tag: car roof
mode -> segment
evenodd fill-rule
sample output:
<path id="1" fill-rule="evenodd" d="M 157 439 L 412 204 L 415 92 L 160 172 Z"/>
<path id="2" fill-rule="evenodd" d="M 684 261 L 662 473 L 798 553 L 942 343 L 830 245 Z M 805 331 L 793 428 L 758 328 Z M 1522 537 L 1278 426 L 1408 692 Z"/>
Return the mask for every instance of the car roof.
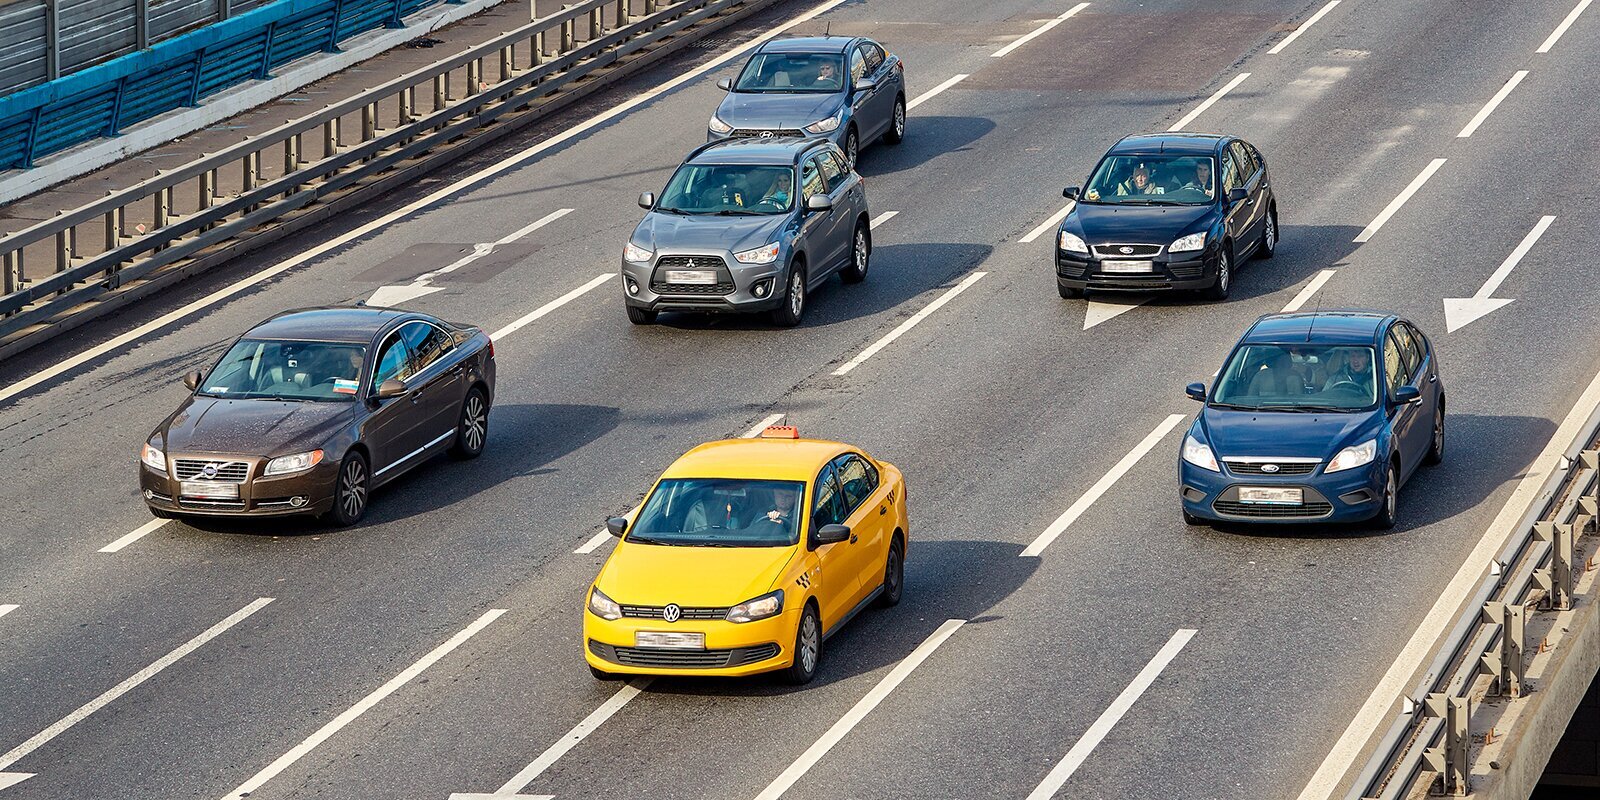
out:
<path id="1" fill-rule="evenodd" d="M 1338 309 L 1266 315 L 1258 319 L 1244 337 L 1244 343 L 1284 343 L 1301 341 L 1317 344 L 1370 345 L 1376 343 L 1379 334 L 1395 316 L 1386 312 L 1355 309 Z"/>
<path id="2" fill-rule="evenodd" d="M 293 310 L 281 313 L 250 329 L 245 335 L 251 338 L 333 341 L 368 343 L 391 322 L 404 317 L 422 317 L 411 312 L 388 308 L 353 306 L 349 307 L 324 307 Z"/>
<path id="3" fill-rule="evenodd" d="M 1125 154 L 1161 152 L 1183 154 L 1213 154 L 1220 144 L 1234 137 L 1212 134 L 1186 133 L 1161 133 L 1154 134 L 1129 135 L 1120 140 L 1109 149 L 1108 154 Z"/>
<path id="4" fill-rule="evenodd" d="M 752 137 L 717 141 L 699 147 L 685 159 L 685 163 L 711 164 L 792 165 L 799 162 L 803 155 L 818 147 L 826 147 L 826 140 L 794 136 L 765 138 Z"/>
<path id="5" fill-rule="evenodd" d="M 821 36 L 797 36 L 769 41 L 761 47 L 759 52 L 768 53 L 821 53 L 844 52 L 856 41 L 857 37 Z"/>
<path id="6" fill-rule="evenodd" d="M 701 445 L 684 454 L 663 474 L 662 478 L 730 478 L 811 481 L 831 459 L 853 449 L 842 443 L 824 440 L 804 439 L 745 438 L 716 441 Z"/>

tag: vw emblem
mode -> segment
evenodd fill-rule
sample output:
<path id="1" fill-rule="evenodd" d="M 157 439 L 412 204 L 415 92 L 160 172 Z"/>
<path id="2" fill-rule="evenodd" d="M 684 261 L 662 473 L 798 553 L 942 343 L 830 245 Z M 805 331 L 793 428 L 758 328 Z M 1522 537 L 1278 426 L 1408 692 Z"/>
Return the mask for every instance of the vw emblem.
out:
<path id="1" fill-rule="evenodd" d="M 1119 248 L 1119 252 L 1124 255 L 1130 255 L 1134 253 L 1134 248 L 1129 246 L 1123 246 Z"/>
<path id="2" fill-rule="evenodd" d="M 1261 472 L 1272 474 L 1280 471 L 1280 467 L 1275 464 L 1263 464 L 1261 468 Z"/>
<path id="3" fill-rule="evenodd" d="M 218 474 L 219 468 L 217 463 L 208 463 L 201 469 L 200 476 L 207 479 L 214 478 Z"/>
<path id="4" fill-rule="evenodd" d="M 678 621 L 681 618 L 682 612 L 681 608 L 675 604 L 667 604 L 663 610 L 663 619 L 669 623 Z"/>

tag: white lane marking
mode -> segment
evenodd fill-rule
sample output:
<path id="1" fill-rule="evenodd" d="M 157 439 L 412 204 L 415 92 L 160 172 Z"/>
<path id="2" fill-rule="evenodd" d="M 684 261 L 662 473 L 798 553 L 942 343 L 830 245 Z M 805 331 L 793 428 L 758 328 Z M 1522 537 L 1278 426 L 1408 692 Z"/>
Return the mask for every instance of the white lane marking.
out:
<path id="1" fill-rule="evenodd" d="M 1427 182 L 1431 177 L 1448 159 L 1436 158 L 1430 162 L 1408 186 L 1383 209 L 1378 216 L 1361 231 L 1353 241 L 1357 243 L 1363 243 L 1369 240 L 1407 200 Z"/>
<path id="2" fill-rule="evenodd" d="M 1283 308 L 1281 313 L 1285 313 L 1297 311 L 1303 307 L 1330 278 L 1334 275 L 1337 270 L 1331 269 L 1323 269 Z"/>
<path id="3" fill-rule="evenodd" d="M 608 540 L 614 538 L 608 530 L 604 528 L 588 540 L 585 544 L 574 550 L 574 554 L 588 554 L 593 552 L 603 545 Z"/>
<path id="4" fill-rule="evenodd" d="M 388 307 L 439 291 L 445 287 L 432 286 L 432 281 L 437 277 L 451 273 L 490 254 L 497 248 L 514 242 L 575 210 L 564 207 L 524 227 L 493 242 L 476 244 L 471 252 L 447 266 L 425 273 L 406 284 L 383 286 L 376 290 L 368 300 L 366 305 Z"/>
<path id="5" fill-rule="evenodd" d="M 969 77 L 969 74 L 957 74 L 908 102 L 906 106 L 908 111 L 915 108 L 924 102 L 939 94 Z"/>
<path id="6" fill-rule="evenodd" d="M 873 356 L 965 290 L 988 273 L 982 270 L 969 275 L 962 281 L 908 319 L 833 372 L 833 376 L 843 376 Z"/>
<path id="7" fill-rule="evenodd" d="M 1540 53 L 1548 53 L 1555 44 L 1583 11 L 1591 4 L 1592 0 L 1581 0 L 1535 52 Z"/>
<path id="8" fill-rule="evenodd" d="M 329 722 L 222 798 L 222 800 L 240 800 L 261 787 L 340 730 L 427 669 L 431 665 L 458 647 L 506 612 L 506 609 L 492 609 L 455 635 Z"/>
<path id="9" fill-rule="evenodd" d="M 1037 557 L 1098 499 L 1152 449 L 1174 428 L 1187 417 L 1183 414 L 1172 414 L 1164 420 L 1096 482 L 1040 535 L 1020 553 L 1020 557 Z"/>
<path id="10" fill-rule="evenodd" d="M 1211 96 L 1169 128 L 1168 132 L 1176 132 L 1182 130 L 1206 110 L 1249 77 L 1251 73 L 1246 72 L 1238 75 Z"/>
<path id="11" fill-rule="evenodd" d="M 1034 229 L 1020 240 L 1021 243 L 1030 243 L 1048 231 L 1055 229 L 1075 207 L 1075 201 L 1068 204 Z"/>
<path id="12" fill-rule="evenodd" d="M 1467 124 L 1457 135 L 1457 138 L 1469 138 L 1496 108 L 1529 73 L 1529 70 L 1518 70 L 1488 102 Z"/>
<path id="13" fill-rule="evenodd" d="M 769 426 L 777 424 L 786 416 L 780 413 L 771 415 L 758 423 L 743 435 L 741 438 L 756 438 Z"/>
<path id="14" fill-rule="evenodd" d="M 537 144 L 459 180 L 401 208 L 228 286 L 17 382 L 0 389 L 0 402 L 108 353 L 125 351 L 129 344 L 195 312 L 206 308 L 321 255 L 372 233 L 492 177 L 508 171 L 613 119 L 714 70 L 785 32 L 843 4 L 846 0 L 827 0 L 823 4 L 762 34 L 659 86 L 646 91 Z"/>
<path id="15" fill-rule="evenodd" d="M 780 797 L 840 741 L 941 645 L 967 621 L 959 619 L 949 619 L 941 625 L 860 700 L 816 742 L 759 794 L 755 800 L 775 800 Z"/>
<path id="16" fill-rule="evenodd" d="M 1027 800 L 1050 800 L 1055 794 L 1147 689 L 1197 632 L 1195 629 L 1179 629 L 1156 655 L 1095 721 L 1029 796 Z"/>
<path id="17" fill-rule="evenodd" d="M 272 602 L 274 598 L 258 598 L 141 670 L 77 709 L 0 757 L 0 771 L 4 770 L 80 722 L 258 611 Z M 13 785 L 32 775 L 0 772 L 0 786 Z"/>
<path id="18" fill-rule="evenodd" d="M 491 339 L 496 341 L 534 322 L 558 308 L 586 293 L 610 279 L 616 273 L 605 273 L 594 278 L 583 285 L 549 302 L 532 312 L 504 327 L 492 334 Z"/>
<path id="19" fill-rule="evenodd" d="M 1050 30 L 1089 6 L 1090 2 L 1082 2 L 1061 15 L 1046 22 L 1041 26 L 1017 39 L 991 54 L 992 59 L 1004 57 L 1018 48 Z"/>
<path id="20" fill-rule="evenodd" d="M 883 224 L 898 215 L 898 211 L 887 211 L 870 220 L 869 223 L 869 228 L 875 230 Z"/>
<path id="21" fill-rule="evenodd" d="M 1291 34 L 1269 50 L 1267 54 L 1276 54 L 1293 42 L 1308 29 L 1339 4 L 1340 0 L 1331 0 L 1304 23 L 1297 27 Z"/>
<path id="22" fill-rule="evenodd" d="M 0 604 L 0 618 L 11 612 L 21 607 L 17 604 Z"/>
<path id="23" fill-rule="evenodd" d="M 170 520 L 154 519 L 98 550 L 101 553 L 116 553 L 145 536 L 165 526 Z"/>
<path id="24" fill-rule="evenodd" d="M 1461 608 L 1488 573 L 1496 555 L 1517 530 L 1522 518 L 1539 496 L 1541 486 L 1553 470 L 1559 467 L 1565 451 L 1600 405 L 1600 374 L 1598 372 L 1541 452 L 1530 463 L 1509 499 L 1443 591 L 1344 731 L 1333 743 L 1332 749 L 1299 795 L 1297 800 L 1330 800 L 1346 774 L 1351 770 L 1380 725 L 1386 723 L 1426 660 L 1431 657 L 1439 640 L 1446 635 Z"/>
<path id="25" fill-rule="evenodd" d="M 1512 298 L 1495 298 L 1491 297 L 1520 261 L 1555 220 L 1555 216 L 1545 215 L 1533 228 L 1480 288 L 1472 298 L 1447 298 L 1443 300 L 1448 332 L 1453 332 L 1490 313 L 1512 302 Z"/>
<path id="26" fill-rule="evenodd" d="M 555 800 L 555 795 L 535 795 L 488 793 L 452 793 L 448 800 Z"/>
<path id="27" fill-rule="evenodd" d="M 1113 300 L 1086 300 L 1085 317 L 1082 329 L 1087 330 L 1140 306 L 1152 299 L 1151 295 L 1123 296 Z"/>
<path id="28" fill-rule="evenodd" d="M 514 796 L 589 735 L 650 685 L 652 678 L 634 679 L 626 684 L 615 694 L 493 793 L 490 797 Z M 463 793 L 453 793 L 449 800 L 462 800 L 479 796 Z"/>

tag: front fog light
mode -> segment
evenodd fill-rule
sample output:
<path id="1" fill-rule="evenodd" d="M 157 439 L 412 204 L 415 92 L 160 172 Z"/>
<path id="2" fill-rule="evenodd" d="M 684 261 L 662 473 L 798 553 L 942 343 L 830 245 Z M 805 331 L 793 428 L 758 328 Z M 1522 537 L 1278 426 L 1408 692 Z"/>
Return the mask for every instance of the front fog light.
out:
<path id="1" fill-rule="evenodd" d="M 633 278 L 628 278 L 626 282 L 626 289 L 629 295 L 634 296 L 638 296 L 640 289 L 638 284 Z"/>
<path id="2" fill-rule="evenodd" d="M 772 283 L 772 279 L 764 279 L 758 282 L 751 288 L 752 295 L 758 298 L 765 298 L 770 294 Z"/>

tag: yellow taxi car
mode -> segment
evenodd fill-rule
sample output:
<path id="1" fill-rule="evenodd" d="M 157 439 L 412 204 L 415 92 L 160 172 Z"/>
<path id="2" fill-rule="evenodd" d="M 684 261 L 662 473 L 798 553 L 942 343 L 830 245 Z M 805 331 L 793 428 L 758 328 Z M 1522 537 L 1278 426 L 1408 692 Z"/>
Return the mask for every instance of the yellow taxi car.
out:
<path id="1" fill-rule="evenodd" d="M 585 658 L 596 678 L 615 679 L 629 674 L 736 676 L 779 671 L 788 682 L 806 683 L 816 675 L 825 639 L 870 603 L 891 607 L 901 599 L 908 527 L 903 476 L 896 467 L 839 442 L 801 439 L 793 426 L 771 426 L 757 438 L 711 442 L 692 449 L 666 470 L 635 514 L 608 520 L 607 529 L 621 538 L 588 593 L 584 622 Z"/>

